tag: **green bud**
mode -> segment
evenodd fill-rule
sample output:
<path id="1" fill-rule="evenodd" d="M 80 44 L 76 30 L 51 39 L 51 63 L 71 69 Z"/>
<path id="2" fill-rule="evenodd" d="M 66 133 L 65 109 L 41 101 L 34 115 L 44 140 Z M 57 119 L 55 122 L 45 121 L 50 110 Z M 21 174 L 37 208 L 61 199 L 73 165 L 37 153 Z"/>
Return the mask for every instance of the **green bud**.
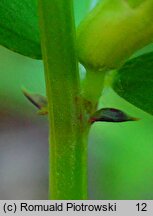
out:
<path id="1" fill-rule="evenodd" d="M 102 0 L 88 15 L 80 25 L 77 32 L 77 50 L 79 59 L 82 64 L 88 69 L 103 71 L 119 68 L 134 52 L 148 44 L 153 42 L 153 0 Z"/>

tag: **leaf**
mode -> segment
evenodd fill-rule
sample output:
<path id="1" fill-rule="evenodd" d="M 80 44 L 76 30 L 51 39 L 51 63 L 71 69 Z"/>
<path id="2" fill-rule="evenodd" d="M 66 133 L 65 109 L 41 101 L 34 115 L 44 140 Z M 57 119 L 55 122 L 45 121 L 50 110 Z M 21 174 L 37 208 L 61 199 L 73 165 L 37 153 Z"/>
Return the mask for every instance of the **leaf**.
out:
<path id="1" fill-rule="evenodd" d="M 90 117 L 89 122 L 92 123 L 100 121 L 111 122 L 119 122 L 134 121 L 139 119 L 131 117 L 122 111 L 114 108 L 103 108 L 97 111 Z"/>
<path id="2" fill-rule="evenodd" d="M 153 52 L 150 53 L 146 54 L 145 54 L 129 61 L 120 69 L 114 78 L 113 85 L 114 90 L 122 97 L 139 108 L 151 114 L 153 114 Z"/>
<path id="3" fill-rule="evenodd" d="M 41 59 L 41 50 L 39 32 L 38 24 L 37 7 L 37 0 L 0 0 L 0 44 L 8 48 L 9 49 L 19 53 L 23 55 L 28 56 L 32 58 Z"/>

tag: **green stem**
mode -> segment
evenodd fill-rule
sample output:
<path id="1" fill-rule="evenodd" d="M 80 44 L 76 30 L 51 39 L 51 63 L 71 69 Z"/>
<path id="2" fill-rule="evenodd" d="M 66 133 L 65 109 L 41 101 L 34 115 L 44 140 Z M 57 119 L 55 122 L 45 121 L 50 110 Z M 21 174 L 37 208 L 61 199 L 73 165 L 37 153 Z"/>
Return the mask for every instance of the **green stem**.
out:
<path id="1" fill-rule="evenodd" d="M 104 87 L 104 83 L 105 77 L 107 70 L 104 69 L 103 71 L 95 71 L 90 69 L 90 71 L 88 68 L 86 75 L 86 76 L 83 82 L 82 87 L 82 98 L 83 96 L 84 100 L 88 102 L 88 103 L 85 104 L 85 108 L 87 112 L 89 115 L 94 113 L 96 111 L 99 99 L 102 93 L 102 91 Z"/>
<path id="2" fill-rule="evenodd" d="M 39 0 L 39 8 L 40 22 L 41 38 L 43 57 L 45 68 L 46 86 L 49 108 L 49 120 L 50 132 L 49 139 L 50 143 L 49 150 L 50 154 L 49 155 L 49 199 L 87 199 L 87 136 L 83 131 L 83 127 L 84 123 L 82 117 L 82 104 L 80 100 L 78 100 L 80 92 L 80 88 L 78 68 L 76 59 L 74 43 L 75 39 L 74 21 L 73 14 L 72 0 L 67 0 L 63 1 L 59 0 Z"/>

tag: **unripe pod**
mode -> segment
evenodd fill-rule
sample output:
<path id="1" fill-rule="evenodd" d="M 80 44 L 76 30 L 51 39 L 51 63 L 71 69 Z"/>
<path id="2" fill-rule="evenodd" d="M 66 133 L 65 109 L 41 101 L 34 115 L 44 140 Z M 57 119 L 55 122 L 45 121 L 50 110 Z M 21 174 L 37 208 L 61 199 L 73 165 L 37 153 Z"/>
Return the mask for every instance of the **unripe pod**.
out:
<path id="1" fill-rule="evenodd" d="M 103 0 L 94 8 L 80 25 L 77 32 L 77 50 L 79 59 L 82 64 L 87 68 L 94 70 L 100 70 L 104 71 L 106 70 L 115 69 L 121 66 L 134 52 L 148 44 L 153 41 L 153 0 L 148 0 L 144 1 L 140 0 Z"/>

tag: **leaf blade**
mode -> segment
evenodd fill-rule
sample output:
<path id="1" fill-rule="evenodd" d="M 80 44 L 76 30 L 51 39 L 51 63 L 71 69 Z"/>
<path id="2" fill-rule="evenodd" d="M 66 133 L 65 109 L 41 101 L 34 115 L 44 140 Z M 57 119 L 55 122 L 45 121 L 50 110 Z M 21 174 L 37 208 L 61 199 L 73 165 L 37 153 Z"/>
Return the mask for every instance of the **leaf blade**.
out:
<path id="1" fill-rule="evenodd" d="M 19 53 L 23 55 L 28 56 L 32 58 L 41 59 L 41 50 L 39 32 L 38 24 L 37 7 L 37 1 L 35 0 L 30 0 L 32 1 L 26 0 L 19 1 L 17 0 L 1 0 L 0 3 L 0 44 L 11 50 Z"/>
<path id="2" fill-rule="evenodd" d="M 153 115 L 153 52 L 149 52 L 151 53 L 148 53 L 133 59 L 129 61 L 119 70 L 114 78 L 112 87 L 118 94 L 129 102 L 141 109 Z"/>

